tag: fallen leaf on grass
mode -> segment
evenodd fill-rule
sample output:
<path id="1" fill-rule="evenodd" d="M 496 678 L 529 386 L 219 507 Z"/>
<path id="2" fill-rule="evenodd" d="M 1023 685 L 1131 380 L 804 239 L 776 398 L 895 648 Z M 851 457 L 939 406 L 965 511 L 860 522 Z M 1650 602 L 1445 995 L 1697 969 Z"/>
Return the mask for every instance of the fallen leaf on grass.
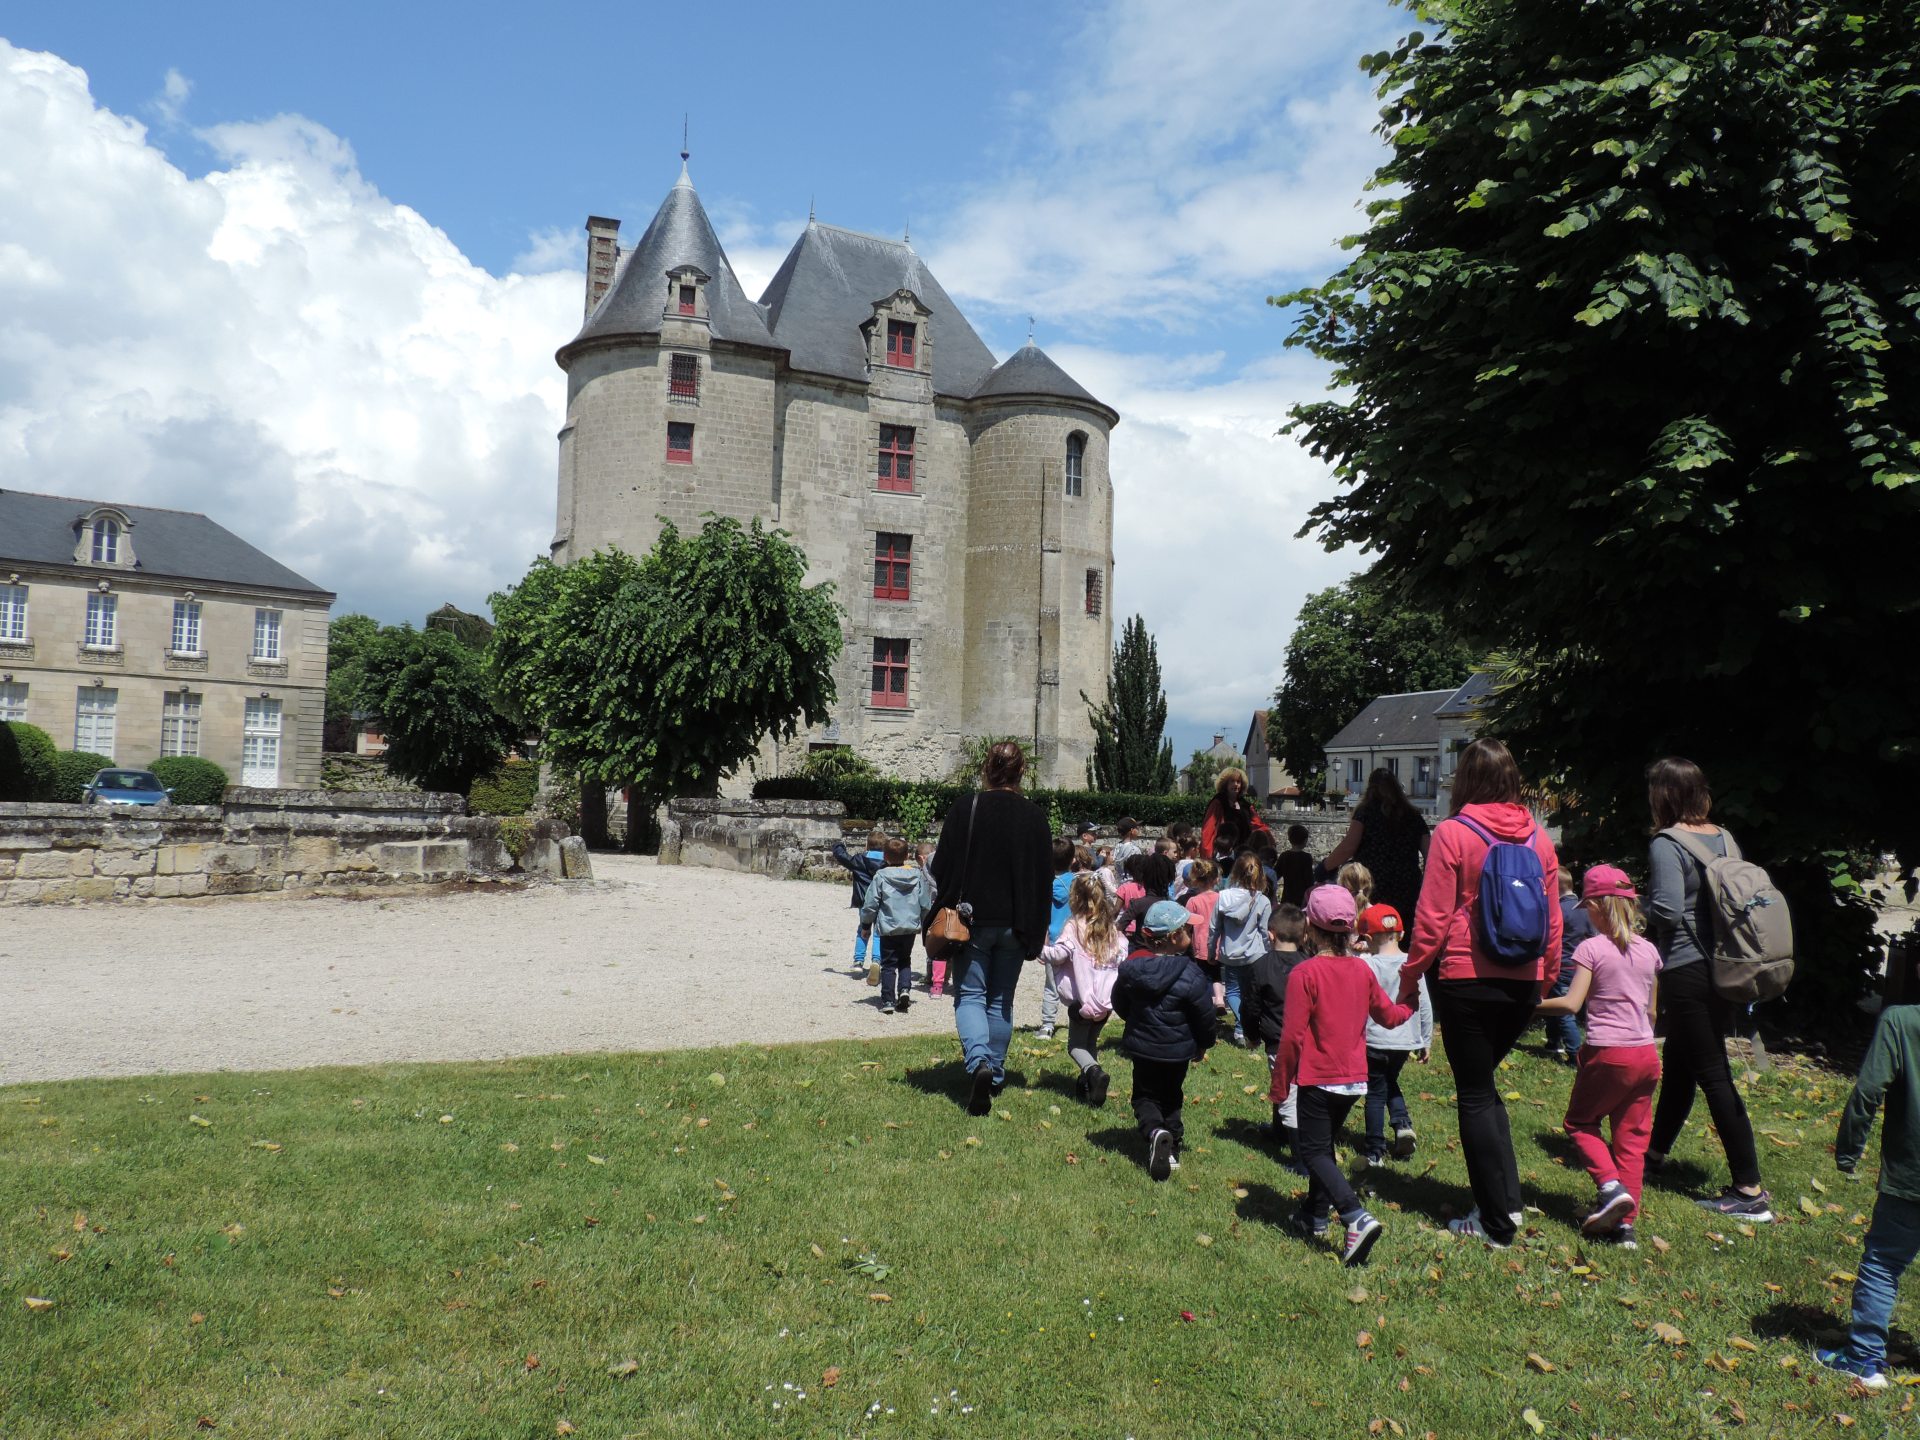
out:
<path id="1" fill-rule="evenodd" d="M 573 1435 L 576 1431 L 576 1427 L 566 1419 L 562 1418 L 556 1421 L 555 1430 L 556 1435 L 563 1436 Z"/>
<path id="2" fill-rule="evenodd" d="M 1212 1236 L 1204 1233 L 1196 1234 L 1195 1243 L 1203 1247 L 1210 1247 L 1214 1242 Z"/>
<path id="3" fill-rule="evenodd" d="M 189 1123 L 201 1128 L 211 1128 L 213 1123 L 209 1120 L 201 1116 L 197 1114 L 190 1114 L 188 1118 Z"/>
<path id="4" fill-rule="evenodd" d="M 1662 1254 L 1668 1253 L 1671 1248 L 1670 1242 L 1656 1235 L 1651 1237 L 1650 1243 L 1656 1252 Z"/>
<path id="5" fill-rule="evenodd" d="M 266 1151 L 272 1153 L 279 1153 L 283 1148 L 280 1143 L 263 1140 L 257 1140 L 249 1144 L 248 1148 Z"/>
<path id="6" fill-rule="evenodd" d="M 196 1427 L 205 1430 L 211 1430 L 217 1427 L 217 1423 L 211 1416 L 205 1415 L 200 1415 L 196 1421 Z"/>
<path id="7" fill-rule="evenodd" d="M 870 1302 L 879 1303 L 893 1303 L 893 1298 L 889 1293 L 883 1292 L 871 1292 L 866 1296 Z"/>
<path id="8" fill-rule="evenodd" d="M 1704 1363 L 1711 1369 L 1730 1374 L 1734 1372 L 1738 1364 L 1737 1360 L 1722 1356 L 1718 1351 L 1708 1353 Z"/>
<path id="9" fill-rule="evenodd" d="M 825 1259 L 825 1251 L 816 1243 L 811 1243 L 809 1246 L 810 1253 L 817 1259 Z"/>
<path id="10" fill-rule="evenodd" d="M 1196 1318 L 1195 1314 L 1190 1310 L 1180 1310 L 1180 1317 L 1183 1322 L 1190 1323 L 1195 1322 Z"/>
<path id="11" fill-rule="evenodd" d="M 1798 1204 L 1803 1213 L 1811 1217 L 1817 1217 L 1822 1213 L 1819 1206 L 1807 1197 L 1803 1196 L 1799 1198 Z"/>
<path id="12" fill-rule="evenodd" d="M 1077 1154 L 1070 1152 L 1065 1155 L 1065 1163 L 1069 1165 L 1077 1165 L 1079 1162 Z"/>
<path id="13" fill-rule="evenodd" d="M 190 1315 L 188 1324 L 191 1326 L 198 1326 L 204 1323 L 206 1318 L 205 1314 L 201 1312 L 195 1312 Z"/>
<path id="14" fill-rule="evenodd" d="M 1232 1196 L 1237 1199 L 1245 1199 L 1249 1197 L 1249 1190 L 1245 1187 L 1241 1186 L 1237 1186 L 1232 1189 Z"/>
<path id="15" fill-rule="evenodd" d="M 52 1308 L 55 1303 L 52 1299 L 41 1297 L 29 1296 L 24 1298 L 26 1307 L 30 1312 L 38 1313 Z"/>
<path id="16" fill-rule="evenodd" d="M 1523 1410 L 1521 1418 L 1536 1434 L 1543 1434 L 1546 1429 L 1546 1425 L 1535 1409 L 1529 1407 Z"/>
<path id="17" fill-rule="evenodd" d="M 629 1358 L 608 1366 L 607 1375 L 617 1378 L 624 1378 L 632 1376 L 638 1373 L 640 1369 L 640 1364 L 637 1359 Z"/>
<path id="18" fill-rule="evenodd" d="M 1369 1292 L 1363 1287 L 1358 1286 L 1346 1293 L 1346 1299 L 1353 1304 L 1363 1304 L 1369 1297 Z"/>
<path id="19" fill-rule="evenodd" d="M 525 1358 L 523 1364 L 524 1369 L 529 1372 L 539 1369 L 541 1363 L 537 1355 L 532 1353 L 528 1353 Z"/>
<path id="20" fill-rule="evenodd" d="M 1357 1348 L 1364 1349 L 1370 1348 L 1373 1343 L 1373 1337 L 1370 1332 L 1362 1331 L 1357 1334 L 1355 1343 Z"/>
<path id="21" fill-rule="evenodd" d="M 1816 1177 L 1810 1177 L 1809 1183 L 1816 1192 L 1822 1194 L 1827 1193 L 1827 1186 Z"/>
<path id="22" fill-rule="evenodd" d="M 822 1373 L 822 1385 L 830 1388 L 836 1385 L 841 1375 L 841 1367 L 833 1366 L 828 1368 Z"/>
<path id="23" fill-rule="evenodd" d="M 1655 1322 L 1651 1328 L 1656 1337 L 1668 1345 L 1679 1346 L 1687 1343 L 1685 1335 L 1678 1328 L 1666 1322 Z"/>
<path id="24" fill-rule="evenodd" d="M 1730 1337 L 1729 1345 L 1733 1348 L 1751 1353 L 1759 1353 L 1759 1348 L 1755 1343 L 1740 1336 Z"/>
<path id="25" fill-rule="evenodd" d="M 588 1154 L 587 1158 L 590 1164 L 599 1165 L 605 1165 L 607 1162 L 605 1157 Z"/>
<path id="26" fill-rule="evenodd" d="M 1858 1278 L 1854 1273 L 1842 1271 L 1834 1271 L 1828 1277 L 1829 1282 L 1839 1284 L 1854 1284 Z"/>
<path id="27" fill-rule="evenodd" d="M 1553 1374 L 1556 1368 L 1554 1364 L 1535 1352 L 1527 1352 L 1524 1363 L 1529 1367 L 1543 1374 Z"/>

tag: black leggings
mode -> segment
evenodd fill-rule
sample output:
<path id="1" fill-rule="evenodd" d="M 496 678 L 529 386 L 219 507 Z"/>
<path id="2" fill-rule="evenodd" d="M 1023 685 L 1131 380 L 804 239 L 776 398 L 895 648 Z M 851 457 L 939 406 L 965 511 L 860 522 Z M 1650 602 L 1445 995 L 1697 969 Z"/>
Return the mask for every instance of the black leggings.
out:
<path id="1" fill-rule="evenodd" d="M 1474 978 L 1435 981 L 1431 987 L 1433 1005 L 1458 1095 L 1457 1108 L 1462 1148 L 1481 1228 L 1494 1242 L 1510 1243 L 1516 1228 L 1513 1216 L 1524 1209 L 1507 1113 L 1498 1084 L 1497 1067 L 1531 1025 L 1541 990 L 1537 980 Z"/>
<path id="2" fill-rule="evenodd" d="M 1660 972 L 1658 1003 L 1667 1033 L 1662 1057 L 1662 1078 L 1652 1126 L 1650 1151 L 1662 1155 L 1669 1153 L 1691 1111 L 1697 1090 L 1705 1092 L 1711 1118 L 1726 1154 L 1734 1185 L 1752 1188 L 1761 1184 L 1753 1131 L 1744 1103 L 1733 1082 L 1725 1047 L 1732 1007 L 1711 985 L 1710 962 L 1699 961 Z"/>
<path id="3" fill-rule="evenodd" d="M 1333 1156 L 1334 1138 L 1359 1097 L 1331 1092 L 1314 1085 L 1298 1086 L 1298 1122 L 1295 1150 L 1296 1159 L 1307 1168 L 1309 1184 L 1304 1203 L 1305 1213 L 1314 1220 L 1325 1217 L 1330 1204 L 1344 1220 L 1353 1216 L 1363 1207 Z"/>

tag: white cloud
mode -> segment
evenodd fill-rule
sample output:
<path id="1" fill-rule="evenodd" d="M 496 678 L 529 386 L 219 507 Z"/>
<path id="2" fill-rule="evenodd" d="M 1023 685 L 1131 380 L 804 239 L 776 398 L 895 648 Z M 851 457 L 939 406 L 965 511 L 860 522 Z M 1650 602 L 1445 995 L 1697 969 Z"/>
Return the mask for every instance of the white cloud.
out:
<path id="1" fill-rule="evenodd" d="M 560 271 L 579 273 L 583 266 L 586 241 L 583 230 L 553 226 L 529 233 L 526 245 L 510 264 L 512 274 L 537 275 Z"/>
<path id="2" fill-rule="evenodd" d="M 169 68 L 164 76 L 162 90 L 151 103 L 151 107 L 167 125 L 179 125 L 183 118 L 185 104 L 192 91 L 192 82 L 174 68 Z"/>
<path id="3" fill-rule="evenodd" d="M 386 199 L 360 175 L 349 145 L 297 115 L 201 130 L 220 165 L 201 179 L 184 175 L 147 141 L 145 128 L 94 103 L 84 73 L 57 58 L 0 44 L 0 315 L 0 467 L 19 487 L 205 511 L 354 606 L 394 619 L 418 616 L 447 598 L 471 606 L 520 572 L 550 538 L 555 436 L 565 389 L 551 355 L 577 320 L 582 274 L 561 269 L 498 278 L 475 266 L 419 213 Z"/>

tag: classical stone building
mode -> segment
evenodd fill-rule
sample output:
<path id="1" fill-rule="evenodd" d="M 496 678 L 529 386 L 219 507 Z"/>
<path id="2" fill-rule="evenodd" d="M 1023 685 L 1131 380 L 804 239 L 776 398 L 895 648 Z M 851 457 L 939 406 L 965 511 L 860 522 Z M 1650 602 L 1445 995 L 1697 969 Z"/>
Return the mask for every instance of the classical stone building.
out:
<path id="1" fill-rule="evenodd" d="M 636 245 L 621 247 L 617 220 L 589 218 L 585 324 L 556 357 L 568 376 L 567 422 L 560 435 L 555 559 L 562 563 L 609 546 L 644 554 L 664 517 L 688 531 L 708 512 L 771 523 L 791 533 L 808 556 L 810 581 L 831 580 L 847 613 L 835 716 L 800 743 L 759 760 L 762 773 L 797 767 L 809 745 L 849 744 L 888 771 L 917 777 L 944 775 L 969 736 L 1016 735 L 1038 742 L 1040 781 L 1080 785 L 1092 736 L 1081 694 L 1104 698 L 1111 639 L 1112 503 L 1107 440 L 1119 417 L 1031 343 L 999 364 L 910 245 L 810 221 L 758 302 L 744 293 L 684 169 Z"/>
<path id="2" fill-rule="evenodd" d="M 234 783 L 267 787 L 318 785 L 331 595 L 200 514 L 0 489 L 0 721 L 22 720 L 44 729 L 61 748 L 90 751 L 134 767 L 168 755 L 200 755 L 221 765 Z"/>

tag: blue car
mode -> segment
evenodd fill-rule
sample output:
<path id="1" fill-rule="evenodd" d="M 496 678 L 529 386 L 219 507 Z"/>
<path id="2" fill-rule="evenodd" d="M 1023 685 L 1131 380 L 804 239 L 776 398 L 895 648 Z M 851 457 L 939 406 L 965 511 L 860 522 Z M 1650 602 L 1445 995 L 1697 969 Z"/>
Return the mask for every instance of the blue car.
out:
<path id="1" fill-rule="evenodd" d="M 151 771 L 115 768 L 99 770 L 83 792 L 82 803 L 150 806 L 169 803 L 173 794 Z"/>

